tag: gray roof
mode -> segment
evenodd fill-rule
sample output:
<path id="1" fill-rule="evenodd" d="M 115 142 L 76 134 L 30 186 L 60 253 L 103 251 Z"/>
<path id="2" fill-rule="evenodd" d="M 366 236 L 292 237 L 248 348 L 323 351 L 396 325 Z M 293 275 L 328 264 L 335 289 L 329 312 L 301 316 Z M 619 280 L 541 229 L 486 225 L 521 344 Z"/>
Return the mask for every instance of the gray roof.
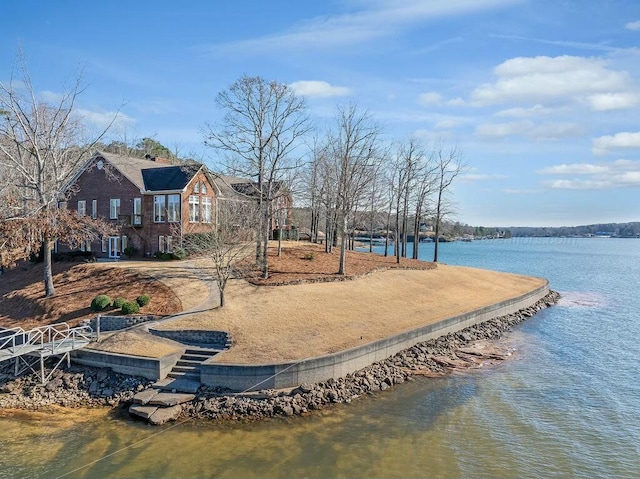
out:
<path id="1" fill-rule="evenodd" d="M 160 168 L 151 168 L 142 170 L 142 174 L 146 191 L 167 191 L 180 190 L 184 189 L 191 180 L 200 169 L 202 165 L 193 165 L 171 166 L 167 166 Z"/>
<path id="2" fill-rule="evenodd" d="M 224 198 L 229 198 L 240 197 L 237 189 L 237 185 L 242 184 L 251 184 L 251 181 L 246 179 L 232 176 L 228 175 L 224 175 L 216 173 L 212 173 L 211 176 L 215 184 L 219 191 L 220 196 Z"/>
<path id="3" fill-rule="evenodd" d="M 143 192 L 166 191 L 176 191 L 183 190 L 203 165 L 195 164 L 183 165 L 179 166 L 157 163 L 151 160 L 123 156 L 110 153 L 97 152 L 94 157 L 102 157 Z"/>

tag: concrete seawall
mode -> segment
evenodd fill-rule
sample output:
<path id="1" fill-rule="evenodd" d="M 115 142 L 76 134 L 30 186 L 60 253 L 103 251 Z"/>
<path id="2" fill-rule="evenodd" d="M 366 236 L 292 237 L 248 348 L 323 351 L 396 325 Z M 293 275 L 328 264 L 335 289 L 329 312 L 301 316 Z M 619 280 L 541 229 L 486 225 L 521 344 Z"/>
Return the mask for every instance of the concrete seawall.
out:
<path id="1" fill-rule="evenodd" d="M 203 363 L 201 367 L 201 382 L 205 385 L 215 387 L 225 387 L 235 391 L 255 391 L 265 389 L 276 389 L 294 387 L 304 383 L 312 384 L 332 378 L 342 377 L 393 355 L 418 343 L 442 336 L 494 318 L 515 313 L 532 305 L 549 293 L 549 286 L 546 284 L 520 296 L 445 319 L 425 326 L 340 352 L 295 362 L 257 365 L 223 364 L 210 361 Z"/>
<path id="2" fill-rule="evenodd" d="M 179 359 L 183 351 L 178 353 L 158 358 L 152 358 L 113 353 L 88 349 L 75 350 L 72 354 L 73 361 L 81 365 L 104 368 L 107 367 L 118 373 L 142 377 L 154 380 L 165 378 Z"/>

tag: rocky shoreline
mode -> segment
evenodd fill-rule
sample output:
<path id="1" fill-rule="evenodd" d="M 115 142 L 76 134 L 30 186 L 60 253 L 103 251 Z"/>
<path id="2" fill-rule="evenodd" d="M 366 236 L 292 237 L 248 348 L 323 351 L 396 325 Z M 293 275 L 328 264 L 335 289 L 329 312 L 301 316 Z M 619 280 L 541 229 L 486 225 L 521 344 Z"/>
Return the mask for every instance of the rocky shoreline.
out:
<path id="1" fill-rule="evenodd" d="M 361 396 L 385 390 L 397 384 L 413 380 L 415 376 L 442 376 L 453 370 L 475 368 L 505 359 L 511 352 L 497 346 L 496 341 L 513 326 L 533 316 L 539 311 L 556 303 L 561 296 L 556 292 L 552 291 L 530 307 L 414 346 L 347 376 L 310 385 L 304 384 L 290 391 L 265 390 L 258 393 L 235 394 L 219 389 L 203 387 L 187 401 L 173 406 L 173 413 L 157 423 L 188 417 L 213 420 L 242 420 L 299 415 L 337 403 L 348 403 Z M 74 366 L 65 371 L 55 371 L 46 386 L 40 385 L 36 375 L 13 378 L 11 364 L 0 369 L 0 409 L 45 410 L 51 406 L 128 408 L 133 405 L 145 405 L 139 398 L 150 388 L 152 381 L 143 378 L 123 375 L 104 369 Z"/>

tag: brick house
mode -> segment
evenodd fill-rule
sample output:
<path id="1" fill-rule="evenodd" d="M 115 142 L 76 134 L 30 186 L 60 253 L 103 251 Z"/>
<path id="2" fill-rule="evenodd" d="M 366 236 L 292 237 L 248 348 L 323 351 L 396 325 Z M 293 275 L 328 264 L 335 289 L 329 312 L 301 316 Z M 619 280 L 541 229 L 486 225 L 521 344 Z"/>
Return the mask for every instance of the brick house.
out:
<path id="1" fill-rule="evenodd" d="M 135 248 L 135 257 L 148 257 L 158 253 L 171 252 L 182 243 L 183 235 L 194 232 L 210 230 L 216 224 L 218 203 L 225 200 L 242 201 L 253 201 L 251 195 L 244 194 L 252 184 L 250 180 L 213 174 L 202 164 L 171 165 L 166 159 L 148 157 L 143 159 L 98 152 L 84 164 L 72 180 L 67 190 L 66 208 L 74 209 L 81 215 L 90 215 L 112 221 L 117 227 L 118 233 L 93 242 L 88 241 L 80 246 L 80 250 L 89 251 L 97 258 L 119 258 L 128 246 Z M 291 196 L 286 194 L 286 198 L 278 198 L 278 205 L 286 205 L 287 210 L 282 216 L 290 226 Z M 56 244 L 55 251 L 69 250 L 67 246 Z"/>
<path id="2" fill-rule="evenodd" d="M 172 165 L 166 160 L 155 158 L 140 159 L 105 153 L 97 153 L 86 162 L 73 179 L 67 191 L 66 208 L 76 209 L 80 215 L 91 215 L 95 218 L 101 217 L 118 225 L 119 233 L 94 242 L 81 245 L 79 249 L 92 252 L 95 257 L 119 258 L 128 245 L 136 249 L 136 256 L 150 256 L 157 252 L 170 252 L 179 245 L 183 234 L 206 229 L 215 223 L 216 189 L 211 175 L 202 164 Z"/>

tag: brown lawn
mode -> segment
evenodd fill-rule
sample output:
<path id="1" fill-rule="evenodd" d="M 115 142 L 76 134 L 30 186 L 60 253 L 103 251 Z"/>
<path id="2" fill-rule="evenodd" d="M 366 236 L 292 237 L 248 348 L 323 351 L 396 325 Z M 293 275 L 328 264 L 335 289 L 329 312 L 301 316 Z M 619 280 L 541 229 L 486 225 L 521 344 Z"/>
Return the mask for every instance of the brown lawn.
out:
<path id="1" fill-rule="evenodd" d="M 115 263 L 55 264 L 57 296 L 49 299 L 43 298 L 41 265 L 25 265 L 0 276 L 0 326 L 17 326 L 28 327 L 60 321 L 76 323 L 92 314 L 88 307 L 93 297 L 99 293 L 133 298 L 142 293 L 151 294 L 152 300 L 143 312 L 166 315 L 182 311 L 189 313 L 154 324 L 154 328 L 223 330 L 232 333 L 234 344 L 230 350 L 215 357 L 215 361 L 227 363 L 267 363 L 296 360 L 349 348 L 424 325 L 444 318 L 526 293 L 545 283 L 543 279 L 524 276 L 403 259 L 398 266 L 394 259 L 366 253 L 347 252 L 347 272 L 351 281 L 335 281 L 345 279 L 337 275 L 339 251 L 327 255 L 321 246 L 303 242 L 286 243 L 281 257 L 276 256 L 275 244 L 270 247 L 270 277 L 265 281 L 255 272 L 245 279 L 231 280 L 227 287 L 227 307 L 217 308 L 217 289 L 197 275 L 207 264 L 194 261 L 123 261 Z M 152 357 L 158 357 L 180 350 L 179 344 L 135 330 L 114 334 L 92 347 L 103 350 Z"/>

